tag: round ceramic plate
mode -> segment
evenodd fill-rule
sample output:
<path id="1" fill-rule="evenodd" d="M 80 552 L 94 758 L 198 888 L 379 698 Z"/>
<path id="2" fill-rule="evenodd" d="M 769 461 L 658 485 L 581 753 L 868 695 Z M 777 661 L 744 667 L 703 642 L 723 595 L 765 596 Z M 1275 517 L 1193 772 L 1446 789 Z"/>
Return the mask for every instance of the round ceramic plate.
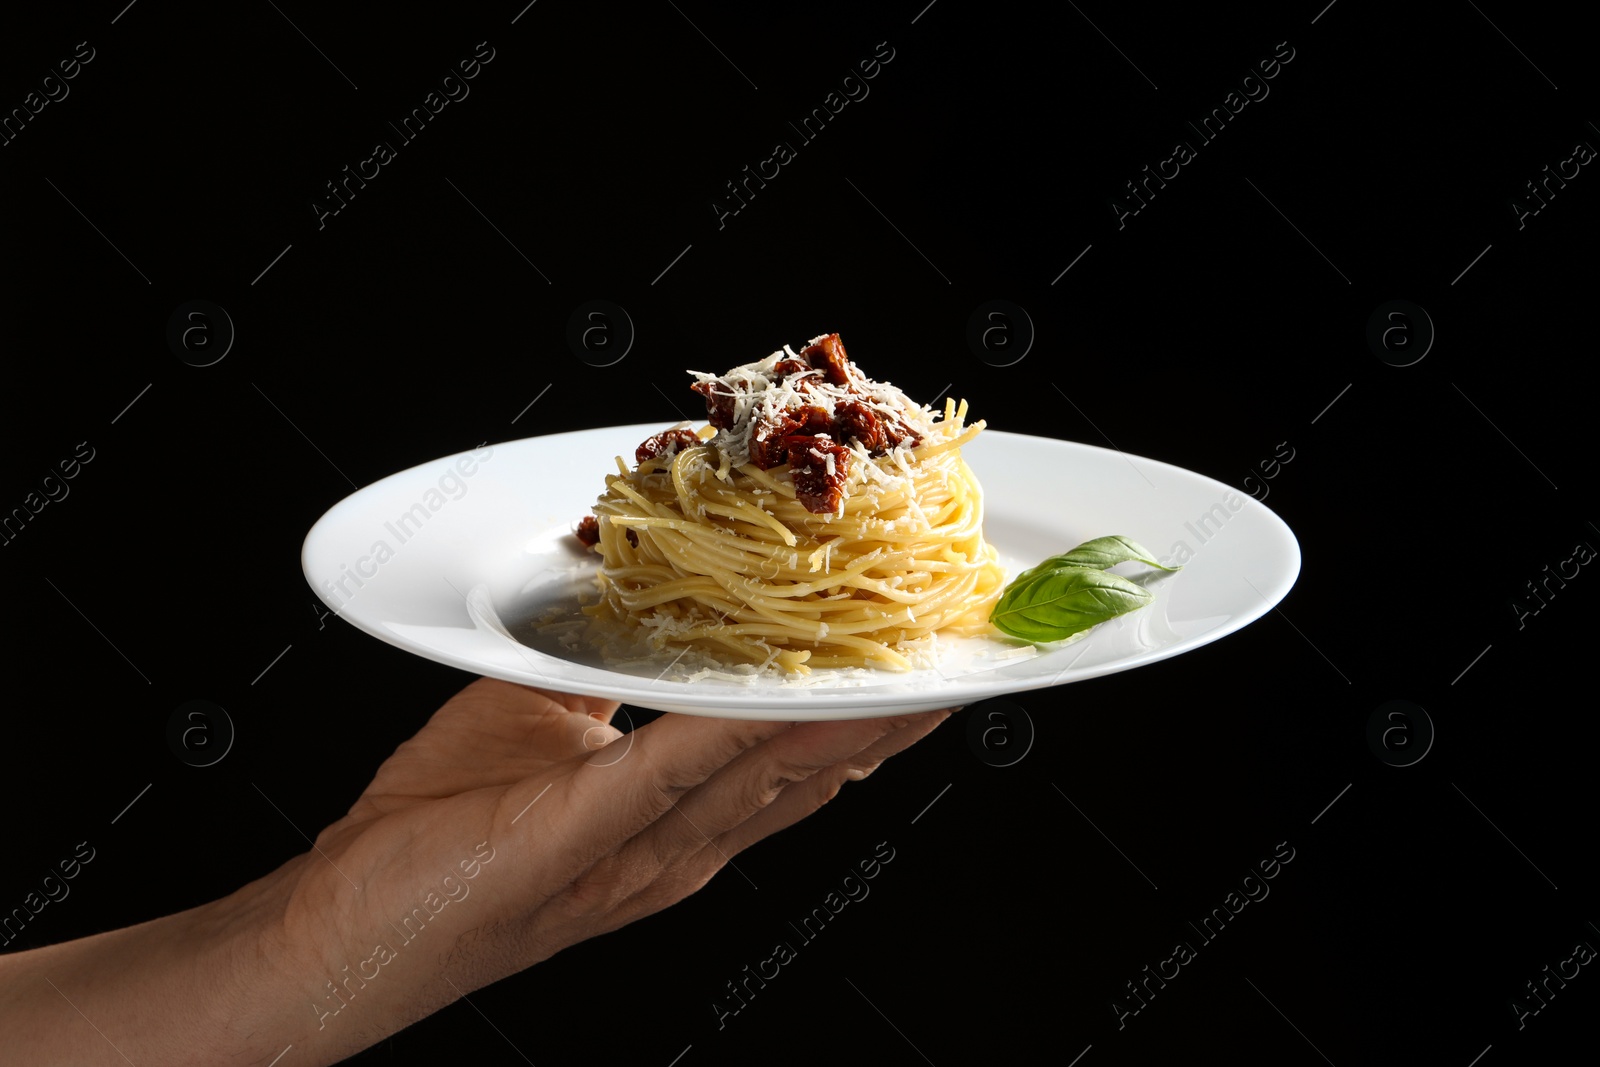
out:
<path id="1" fill-rule="evenodd" d="M 1183 569 L 1168 575 L 1126 564 L 1117 569 L 1155 593 L 1150 603 L 1067 642 L 1036 647 L 1001 636 L 941 640 L 932 665 L 908 673 L 820 669 L 801 679 L 774 673 L 739 676 L 664 657 L 608 663 L 586 645 L 561 640 L 582 601 L 593 602 L 597 556 L 582 549 L 572 531 L 598 497 L 617 456 L 630 457 L 640 441 L 662 428 L 653 423 L 546 436 L 487 446 L 408 469 L 361 489 L 329 510 L 307 534 L 301 562 L 310 585 L 345 621 L 400 648 L 468 671 L 546 689 L 608 697 L 643 708 L 729 718 L 844 719 L 929 710 L 1106 675 L 1179 655 L 1230 634 L 1265 614 L 1288 592 L 1300 570 L 1300 549 L 1289 527 L 1268 508 L 1228 485 L 1165 463 L 1085 444 L 986 430 L 962 452 L 985 492 L 985 534 L 1011 575 L 1099 535 L 1125 535 Z"/>

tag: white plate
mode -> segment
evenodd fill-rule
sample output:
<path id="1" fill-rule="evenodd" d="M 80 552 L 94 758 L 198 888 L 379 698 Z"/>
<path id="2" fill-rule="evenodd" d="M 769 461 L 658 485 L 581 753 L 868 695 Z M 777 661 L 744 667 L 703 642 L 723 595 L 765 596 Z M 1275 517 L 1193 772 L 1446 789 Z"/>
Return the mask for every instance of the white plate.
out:
<path id="1" fill-rule="evenodd" d="M 1189 556 L 1185 569 L 1168 576 L 1130 565 L 1117 568 L 1156 593 L 1146 607 L 1098 626 L 1078 640 L 1037 649 L 997 636 L 944 641 L 936 668 L 907 673 L 818 670 L 801 686 L 779 677 L 679 680 L 659 663 L 609 667 L 536 632 L 530 622 L 590 590 L 597 557 L 582 550 L 571 531 L 603 490 L 605 475 L 662 425 L 653 423 L 540 437 L 500 444 L 413 467 L 365 487 L 330 509 L 310 530 L 303 548 L 303 569 L 312 587 L 347 622 L 402 649 L 470 671 L 536 687 L 603 696 L 657 710 L 733 718 L 845 719 L 927 710 L 1092 678 L 1169 658 L 1223 637 L 1262 616 L 1288 592 L 1300 570 L 1300 547 L 1287 525 L 1265 506 L 1228 485 L 1169 464 L 1084 444 L 986 430 L 962 451 L 986 496 L 985 532 L 1011 575 L 1099 535 L 1126 535 L 1171 562 Z"/>

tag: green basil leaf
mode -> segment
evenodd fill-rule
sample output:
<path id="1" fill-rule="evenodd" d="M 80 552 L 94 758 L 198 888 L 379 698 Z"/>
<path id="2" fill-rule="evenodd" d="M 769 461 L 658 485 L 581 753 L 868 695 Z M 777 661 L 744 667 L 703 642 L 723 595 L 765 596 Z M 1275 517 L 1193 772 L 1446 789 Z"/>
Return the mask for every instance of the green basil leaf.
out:
<path id="1" fill-rule="evenodd" d="M 1009 585 L 991 614 L 991 623 L 1009 635 L 1036 642 L 1060 641 L 1115 616 L 1140 608 L 1153 594 L 1124 578 L 1107 572 L 1110 567 L 1133 560 L 1167 572 L 1179 569 L 1161 565 L 1146 548 L 1120 535 L 1096 538 L 1019 574 Z"/>
<path id="2" fill-rule="evenodd" d="M 1088 541 L 1067 553 L 1047 560 L 1042 566 L 1054 566 L 1071 565 L 1105 569 L 1123 562 L 1136 561 L 1161 570 L 1172 571 L 1178 569 L 1162 566 L 1147 549 L 1125 537 L 1119 536 L 1105 536 Z"/>
<path id="3" fill-rule="evenodd" d="M 1030 641 L 1059 641 L 1114 617 L 1139 608 L 1152 598 L 1151 593 L 1126 579 L 1107 571 L 1076 565 L 1068 565 L 1030 572 L 1035 576 L 1025 581 L 1020 578 L 1007 589 L 991 614 L 991 622 L 1006 634 Z"/>
<path id="4" fill-rule="evenodd" d="M 1091 540 L 1066 553 L 1052 557 L 1018 575 L 1012 582 L 1012 586 L 1030 582 L 1061 566 L 1079 566 L 1102 570 L 1123 562 L 1136 561 L 1166 571 L 1175 571 L 1180 568 L 1165 567 L 1155 560 L 1148 550 L 1127 538 L 1114 535 Z"/>

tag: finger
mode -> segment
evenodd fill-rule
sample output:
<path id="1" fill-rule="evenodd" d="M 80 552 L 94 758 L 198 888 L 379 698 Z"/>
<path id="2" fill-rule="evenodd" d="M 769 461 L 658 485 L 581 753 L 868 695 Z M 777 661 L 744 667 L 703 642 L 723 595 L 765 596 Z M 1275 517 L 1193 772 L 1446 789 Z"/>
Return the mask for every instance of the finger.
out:
<path id="1" fill-rule="evenodd" d="M 468 713 L 488 712 L 504 724 L 511 737 L 525 737 L 538 732 L 542 759 L 559 760 L 599 749 L 622 736 L 622 731 L 610 723 L 620 704 L 601 697 L 558 692 L 553 689 L 539 689 L 493 678 L 478 678 L 452 701 Z M 478 728 L 485 726 L 486 720 L 479 719 Z"/>
<path id="2" fill-rule="evenodd" d="M 850 767 L 872 767 L 931 730 L 946 713 L 939 712 L 920 715 L 804 724 L 746 753 L 678 800 L 672 811 L 622 847 L 616 858 L 623 870 L 666 872 L 709 848 L 724 862 L 731 856 L 716 842 L 735 828 L 760 815 L 790 791 L 801 789 L 819 774 L 836 768 L 840 776 Z M 696 889 L 709 874 L 690 873 Z M 828 796 L 837 791 L 836 783 L 828 788 Z M 705 863 L 716 863 L 715 857 L 705 857 Z"/>
<path id="3" fill-rule="evenodd" d="M 537 882 L 551 892 L 562 888 L 670 811 L 675 799 L 707 779 L 739 755 L 791 730 L 792 722 L 724 720 L 670 714 L 608 744 L 585 759 L 555 767 L 557 778 L 538 774 L 510 788 L 499 802 L 494 830 L 509 841 L 538 851 L 541 864 Z M 562 787 L 539 805 L 544 790 L 558 780 Z"/>
<path id="4" fill-rule="evenodd" d="M 555 704 L 575 713 L 594 719 L 601 723 L 609 724 L 620 706 L 618 701 L 595 696 L 587 696 L 537 688 L 528 686 L 534 692 Z"/>
<path id="5" fill-rule="evenodd" d="M 474 680 L 443 705 L 430 719 L 430 727 L 448 727 L 464 723 L 476 730 L 491 730 L 511 736 L 519 736 L 539 726 L 551 715 L 567 715 L 608 723 L 619 706 L 615 701 L 545 690 L 492 678 L 485 677 Z"/>
<path id="6" fill-rule="evenodd" d="M 715 865 L 686 878 L 677 866 L 707 847 L 713 838 L 769 803 L 783 787 L 858 753 L 909 721 L 903 718 L 795 724 L 667 716 L 586 759 L 543 818 L 559 838 L 565 878 L 550 888 L 555 899 L 539 909 L 552 929 L 612 927 L 628 920 L 627 902 L 661 881 L 662 902 L 633 908 L 631 914 L 643 914 L 690 893 L 710 877 Z M 612 753 L 630 741 L 636 749 L 620 761 Z"/>
<path id="7" fill-rule="evenodd" d="M 676 805 L 677 811 L 667 815 L 575 882 L 571 890 L 576 899 L 561 899 L 555 906 L 569 922 L 575 910 L 597 931 L 615 929 L 695 893 L 742 849 L 816 811 L 839 792 L 843 782 L 854 776 L 864 777 L 889 757 L 911 746 L 938 726 L 951 712 L 943 710 L 908 717 L 807 724 L 742 756 L 738 762 L 688 794 Z M 779 778 L 793 773 L 795 780 L 779 786 Z M 742 817 L 737 812 L 751 806 L 754 810 Z M 630 884 L 635 891 L 619 901 Z M 849 753 L 831 763 L 827 757 Z"/>
<path id="8" fill-rule="evenodd" d="M 617 701 L 595 696 L 588 696 L 538 688 L 486 677 L 478 679 L 465 688 L 451 703 L 461 702 L 477 708 L 486 708 L 503 717 L 513 720 L 539 719 L 550 714 L 568 714 L 578 718 L 588 718 L 607 725 L 621 705 Z"/>
<path id="9" fill-rule="evenodd" d="M 678 817 L 652 828 L 649 844 L 658 850 L 662 865 L 683 854 L 696 853 L 710 841 L 766 808 L 787 789 L 843 761 L 855 758 L 913 723 L 910 717 L 888 717 L 804 724 L 754 750 L 677 801 Z"/>
<path id="10" fill-rule="evenodd" d="M 624 736 L 622 731 L 610 723 L 621 705 L 618 701 L 598 697 L 527 687 L 528 692 L 541 699 L 548 712 L 561 712 L 565 714 L 559 726 L 569 745 L 565 755 L 573 756 L 597 750 Z"/>
<path id="11" fill-rule="evenodd" d="M 788 721 L 756 720 L 729 720 L 687 715 L 667 715 L 627 735 L 627 764 L 610 753 L 597 754 L 589 760 L 589 767 L 598 770 L 615 768 L 627 781 L 627 787 L 644 795 L 659 791 L 674 800 L 699 785 L 745 754 L 791 732 L 795 724 Z M 616 789 L 617 783 L 608 783 L 607 788 Z"/>
<path id="12" fill-rule="evenodd" d="M 553 758 L 569 758 L 594 752 L 626 736 L 623 731 L 610 723 L 611 713 L 615 711 L 615 705 L 608 711 L 597 711 L 586 713 L 576 707 L 555 716 L 545 724 L 545 728 L 554 729 L 557 741 L 541 741 L 541 749 L 549 752 Z"/>
<path id="13" fill-rule="evenodd" d="M 784 790 L 773 802 L 744 822 L 720 835 L 713 844 L 730 858 L 766 837 L 801 820 L 814 812 L 837 795 L 845 782 L 863 780 L 889 758 L 912 746 L 937 728 L 953 712 L 945 710 L 925 716 L 903 729 L 895 731 L 860 753 Z"/>

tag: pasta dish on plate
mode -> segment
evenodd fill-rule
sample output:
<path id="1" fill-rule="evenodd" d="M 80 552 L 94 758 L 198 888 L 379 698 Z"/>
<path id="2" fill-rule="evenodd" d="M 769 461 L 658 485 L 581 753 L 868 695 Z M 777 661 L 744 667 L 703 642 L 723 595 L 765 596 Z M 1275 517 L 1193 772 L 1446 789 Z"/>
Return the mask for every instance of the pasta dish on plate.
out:
<path id="1" fill-rule="evenodd" d="M 989 615 L 1004 586 L 1005 573 L 983 535 L 983 493 L 960 451 L 985 425 L 965 422 L 967 403 L 947 399 L 941 413 L 913 403 L 898 387 L 866 378 L 848 358 L 836 333 L 719 374 L 693 371 L 693 388 L 706 402 L 709 424 L 696 431 L 683 424 L 641 442 L 630 466 L 622 457 L 577 536 L 601 556 L 599 602 L 583 609 L 598 627 L 621 624 L 659 651 L 698 649 L 719 661 L 802 674 L 813 668 L 861 667 L 903 671 L 931 662 L 939 635 L 990 632 Z"/>

